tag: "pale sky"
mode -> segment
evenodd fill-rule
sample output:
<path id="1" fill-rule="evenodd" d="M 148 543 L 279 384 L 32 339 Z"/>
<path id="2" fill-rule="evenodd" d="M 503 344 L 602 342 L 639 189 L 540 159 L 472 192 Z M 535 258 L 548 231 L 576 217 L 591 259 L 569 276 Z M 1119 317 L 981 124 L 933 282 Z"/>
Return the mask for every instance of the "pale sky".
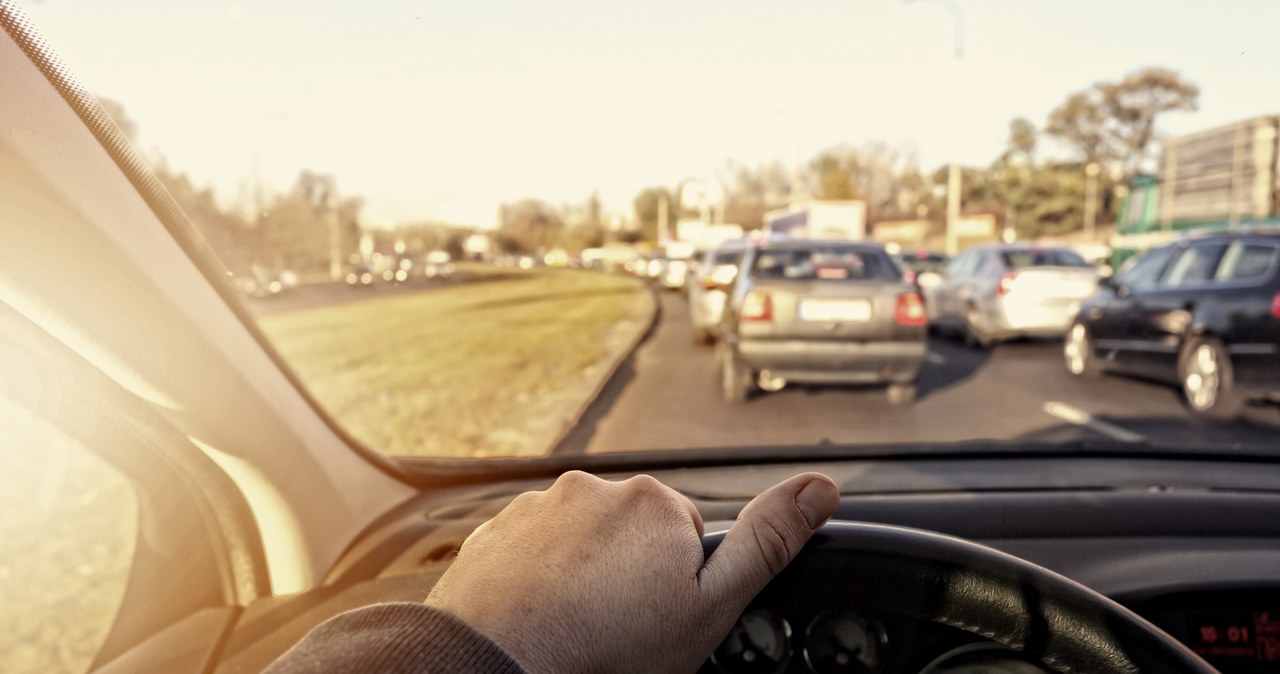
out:
<path id="1" fill-rule="evenodd" d="M 796 163 L 831 145 L 879 140 L 914 144 L 926 170 L 951 160 L 985 165 L 1002 150 L 1010 118 L 1024 115 L 1038 124 L 1070 92 L 1151 64 L 1174 68 L 1202 87 L 1200 112 L 1170 114 L 1162 123 L 1163 132 L 1186 132 L 1261 114 L 1280 113 L 1280 3 L 1276 0 L 1143 1 L 1101 0 L 955 0 L 963 18 L 964 58 L 955 59 L 952 14 L 938 0 L 711 0 L 587 1 L 253 0 L 21 0 L 22 8 L 88 90 L 120 101 L 141 129 L 139 143 L 230 199 L 252 182 L 257 153 L 266 186 L 282 190 L 303 167 L 336 175 L 340 190 L 365 196 L 370 224 L 438 218 L 466 224 L 492 225 L 499 201 L 535 196 L 555 203 L 584 200 L 598 188 L 608 208 L 629 213 L 631 198 L 644 187 L 711 175 L 727 161 Z"/>

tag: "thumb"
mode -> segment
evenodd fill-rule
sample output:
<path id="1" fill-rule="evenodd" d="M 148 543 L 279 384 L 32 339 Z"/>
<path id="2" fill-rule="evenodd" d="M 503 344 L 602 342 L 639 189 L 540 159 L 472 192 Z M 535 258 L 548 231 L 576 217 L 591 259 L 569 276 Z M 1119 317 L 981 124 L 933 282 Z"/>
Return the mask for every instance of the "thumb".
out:
<path id="1" fill-rule="evenodd" d="M 789 479 L 763 492 L 745 507 L 718 547 L 704 565 L 698 579 L 706 597 L 715 602 L 730 602 L 735 615 L 797 556 L 814 531 L 833 515 L 839 503 L 838 489 L 830 478 L 818 473 L 806 473 Z"/>

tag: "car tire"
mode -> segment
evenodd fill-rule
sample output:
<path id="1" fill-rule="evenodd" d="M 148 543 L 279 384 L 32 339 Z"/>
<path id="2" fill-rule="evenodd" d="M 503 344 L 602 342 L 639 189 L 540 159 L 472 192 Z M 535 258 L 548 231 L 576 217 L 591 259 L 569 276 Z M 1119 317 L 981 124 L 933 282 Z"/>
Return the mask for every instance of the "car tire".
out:
<path id="1" fill-rule="evenodd" d="M 971 304 L 966 307 L 964 316 L 963 335 L 963 339 L 966 345 L 982 350 L 988 350 L 992 345 L 992 341 L 982 330 L 979 325 L 980 323 L 976 306 Z"/>
<path id="2" fill-rule="evenodd" d="M 739 404 L 746 401 L 752 384 L 752 379 L 750 371 L 742 365 L 728 346 L 722 348 L 721 369 L 723 393 L 725 401 L 731 404 Z"/>
<path id="3" fill-rule="evenodd" d="M 1083 323 L 1073 322 L 1063 337 L 1063 356 L 1064 366 L 1068 373 L 1076 377 L 1095 378 L 1102 374 L 1103 368 L 1096 355 L 1096 351 L 1087 327 Z"/>
<path id="4" fill-rule="evenodd" d="M 1227 421 L 1237 418 L 1244 408 L 1244 398 L 1234 388 L 1232 367 L 1226 350 L 1219 340 L 1209 337 L 1195 337 L 1187 341 L 1179 356 L 1178 363 L 1179 382 L 1184 402 L 1194 415 L 1211 420 Z"/>
<path id="5" fill-rule="evenodd" d="M 913 382 L 909 383 L 890 383 L 887 390 L 887 397 L 890 405 L 896 407 L 900 407 L 909 405 L 915 401 L 918 391 L 918 387 L 916 383 Z"/>

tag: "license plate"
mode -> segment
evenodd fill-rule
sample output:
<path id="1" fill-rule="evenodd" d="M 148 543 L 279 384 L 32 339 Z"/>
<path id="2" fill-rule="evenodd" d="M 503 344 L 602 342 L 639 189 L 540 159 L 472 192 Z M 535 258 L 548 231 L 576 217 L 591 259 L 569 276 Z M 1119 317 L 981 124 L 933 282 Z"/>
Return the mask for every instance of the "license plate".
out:
<path id="1" fill-rule="evenodd" d="M 802 300 L 799 305 L 799 319 L 806 321 L 834 321 L 855 322 L 868 321 L 871 316 L 871 307 L 869 302 L 864 300 Z"/>

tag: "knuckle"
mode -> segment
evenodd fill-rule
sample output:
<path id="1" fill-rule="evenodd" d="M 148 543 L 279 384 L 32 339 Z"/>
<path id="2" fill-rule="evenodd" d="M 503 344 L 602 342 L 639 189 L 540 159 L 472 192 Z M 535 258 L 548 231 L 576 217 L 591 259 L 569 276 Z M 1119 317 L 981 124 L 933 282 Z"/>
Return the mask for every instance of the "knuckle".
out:
<path id="1" fill-rule="evenodd" d="M 769 573 L 775 575 L 784 569 L 798 550 L 801 543 L 792 523 L 787 522 L 784 518 L 772 513 L 764 513 L 753 520 L 752 531 L 763 561 Z"/>
<path id="2" fill-rule="evenodd" d="M 642 474 L 627 479 L 623 484 L 628 492 L 633 496 L 642 497 L 651 497 L 657 495 L 664 494 L 668 491 L 667 487 L 651 476 Z"/>

